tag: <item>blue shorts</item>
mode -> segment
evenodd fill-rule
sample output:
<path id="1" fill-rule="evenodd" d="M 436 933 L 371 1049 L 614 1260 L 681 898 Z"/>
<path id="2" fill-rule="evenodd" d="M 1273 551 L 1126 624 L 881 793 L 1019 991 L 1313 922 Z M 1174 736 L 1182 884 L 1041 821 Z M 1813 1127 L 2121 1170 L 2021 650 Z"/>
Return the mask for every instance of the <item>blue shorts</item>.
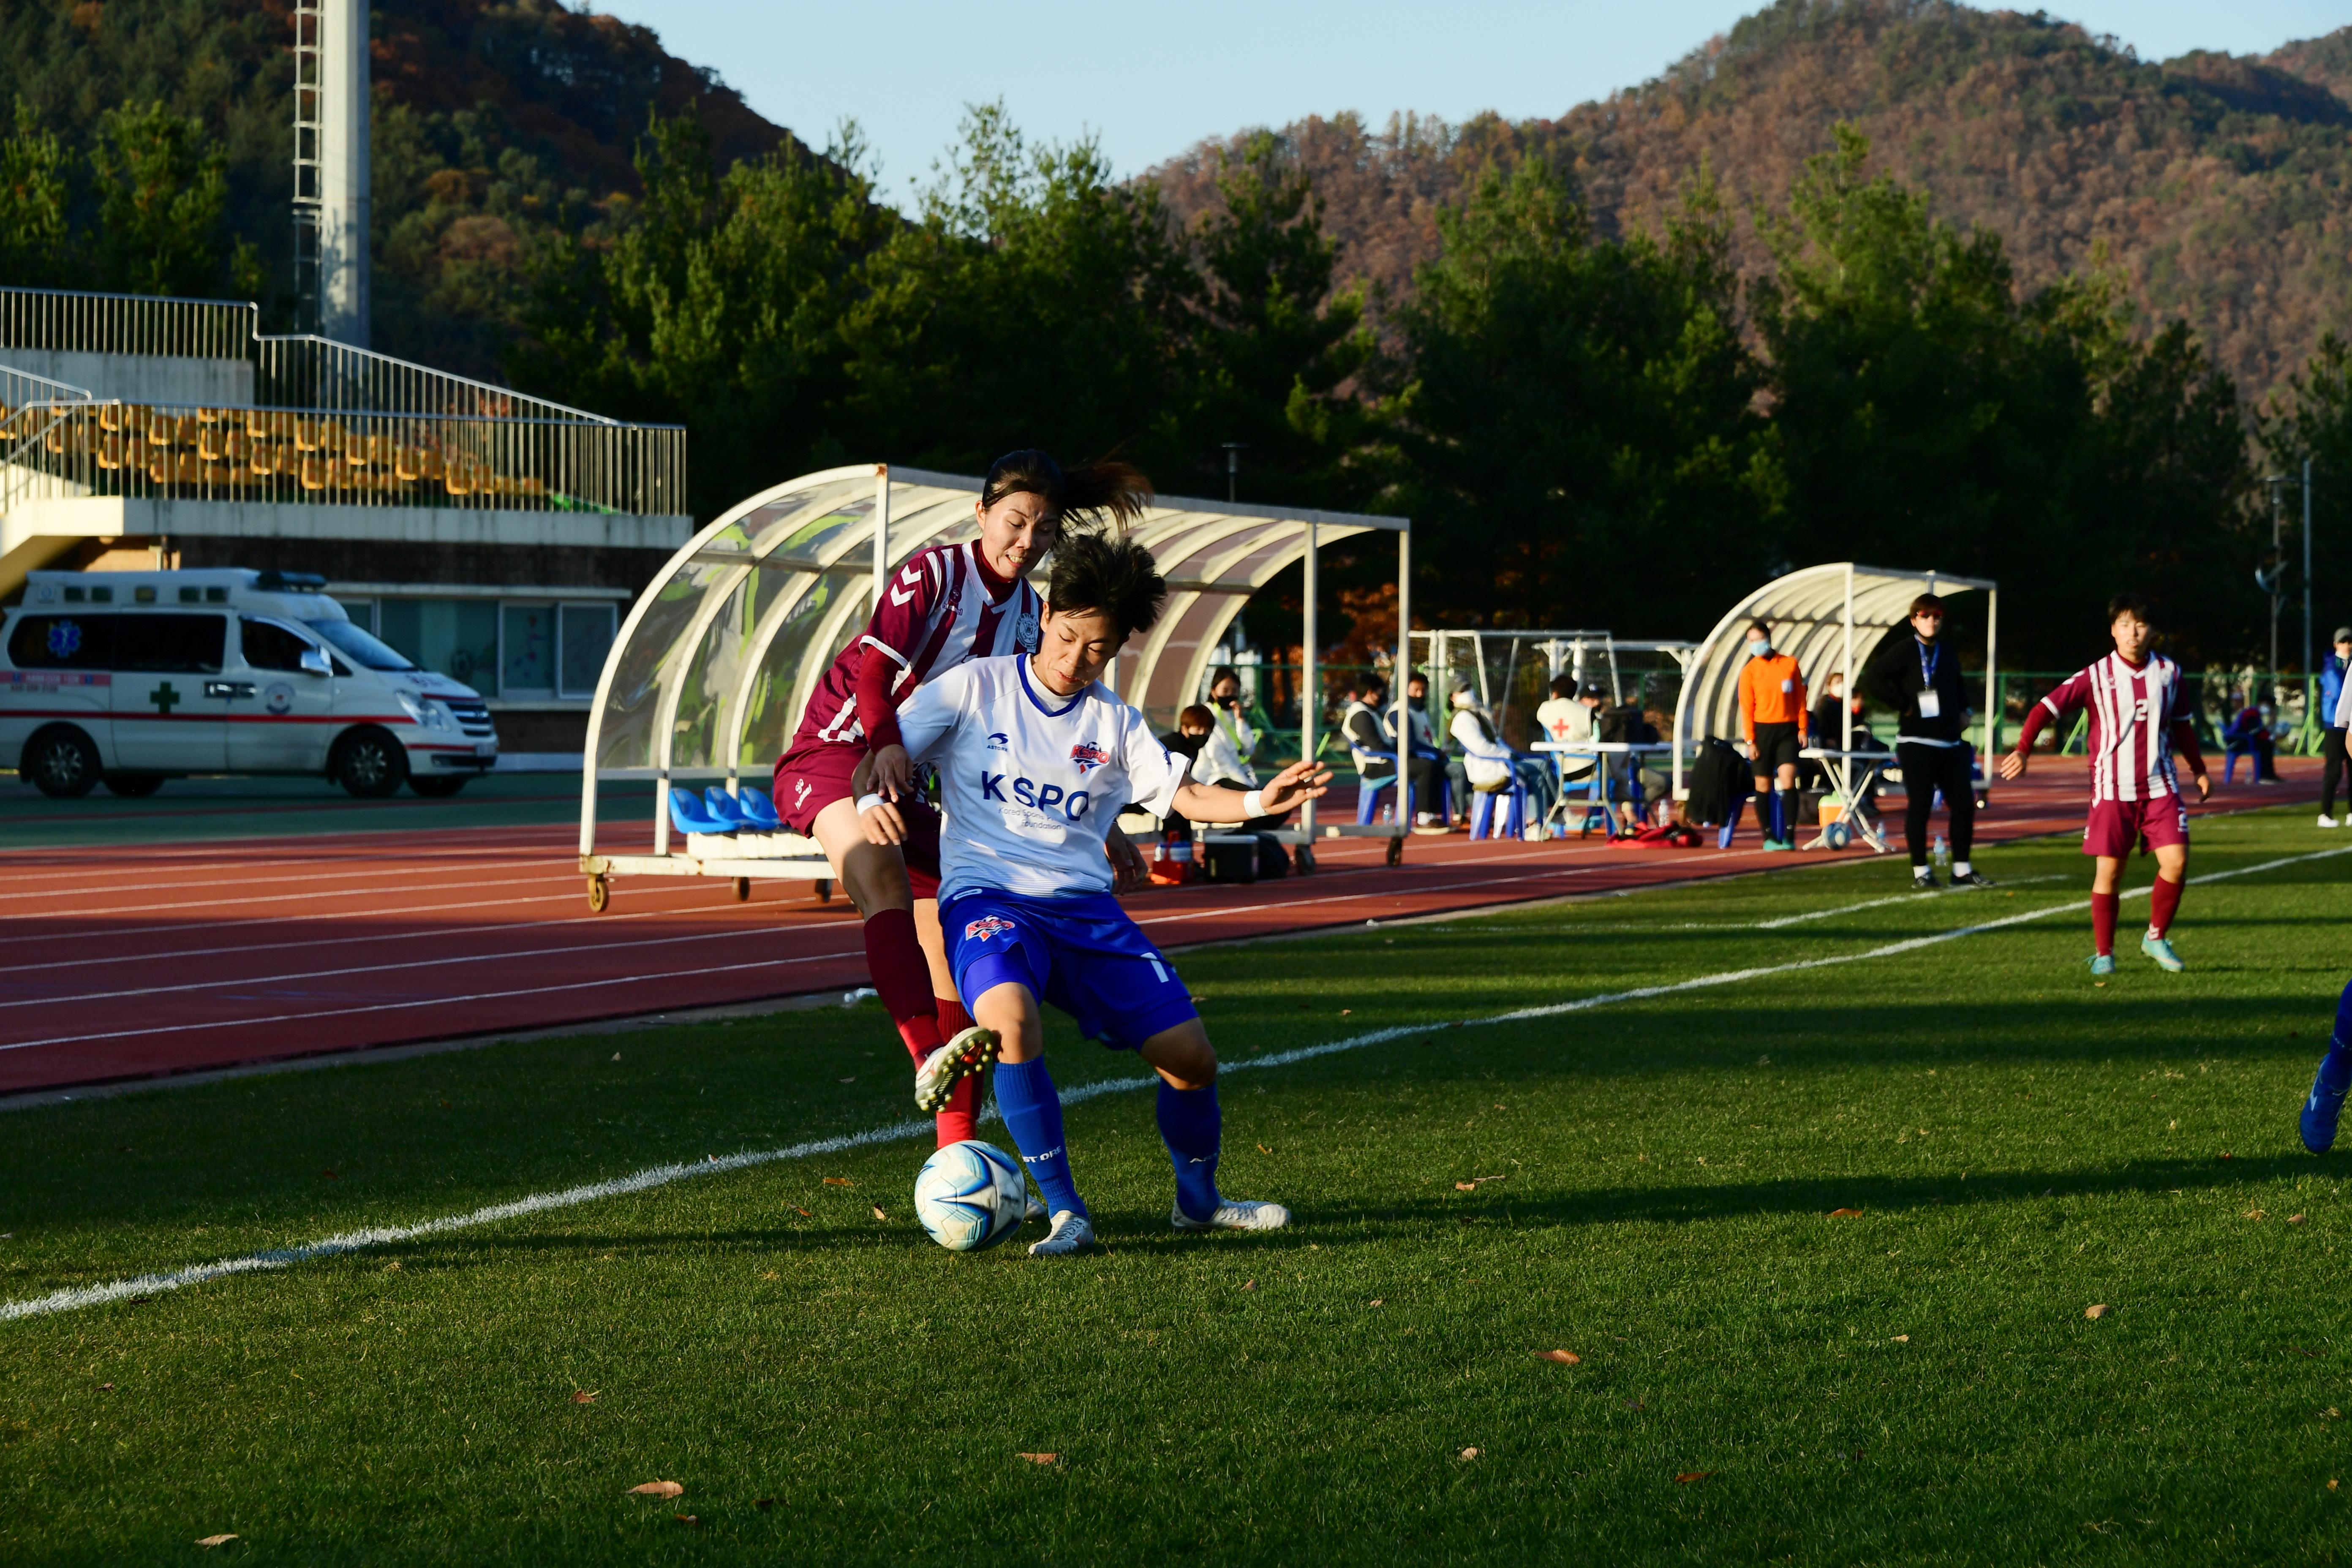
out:
<path id="1" fill-rule="evenodd" d="M 1111 895 L 1106 893 L 1058 899 L 1036 899 L 985 889 L 960 895 L 940 910 L 954 980 L 967 1010 L 988 990 L 1010 981 L 1075 1018 L 1086 1037 L 1118 1049 L 1135 1049 L 1152 1036 L 1198 1016 L 1188 993 L 1164 958 Z"/>

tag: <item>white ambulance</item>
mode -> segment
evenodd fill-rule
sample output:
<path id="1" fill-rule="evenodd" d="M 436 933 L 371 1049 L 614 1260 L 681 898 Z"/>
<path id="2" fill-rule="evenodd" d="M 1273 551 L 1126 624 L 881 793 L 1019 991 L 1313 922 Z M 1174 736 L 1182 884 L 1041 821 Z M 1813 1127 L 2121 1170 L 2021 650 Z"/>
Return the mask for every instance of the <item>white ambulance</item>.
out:
<path id="1" fill-rule="evenodd" d="M 419 667 L 352 621 L 314 575 L 238 569 L 137 572 L 31 572 L 20 604 L 0 619 L 0 765 L 14 759 L 23 778 L 51 796 L 82 795 L 101 781 L 116 795 L 148 795 L 175 774 L 322 774 L 360 797 L 389 796 L 405 781 L 419 795 L 449 796 L 495 764 L 499 744 L 485 700 L 469 687 Z"/>

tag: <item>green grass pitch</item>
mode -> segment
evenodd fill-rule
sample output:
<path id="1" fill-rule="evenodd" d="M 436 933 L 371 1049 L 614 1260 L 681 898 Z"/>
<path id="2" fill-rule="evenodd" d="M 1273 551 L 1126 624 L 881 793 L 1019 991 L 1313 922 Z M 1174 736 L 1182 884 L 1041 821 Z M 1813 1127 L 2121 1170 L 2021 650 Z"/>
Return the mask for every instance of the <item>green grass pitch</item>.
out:
<path id="1" fill-rule="evenodd" d="M 2144 900 L 2126 901 L 2120 973 L 2095 985 L 2079 910 L 1839 963 L 1785 970 L 2082 901 L 2088 867 L 2069 843 L 2045 840 L 1982 856 L 2000 889 L 1901 899 L 1903 867 L 1885 860 L 1181 955 L 1226 1062 L 1224 1189 L 1293 1205 L 1295 1228 L 1268 1236 L 1177 1237 L 1148 1093 L 1104 1093 L 1069 1110 L 1073 1157 L 1107 1246 L 1076 1261 L 940 1252 L 911 1220 L 914 1141 L 697 1176 L 646 1191 L 0 1327 L 0 1560 L 16 1565 L 217 1559 L 275 1563 L 1265 1562 L 2332 1563 L 2352 1555 L 2352 1224 L 2343 1159 L 2305 1155 L 2294 1122 L 2347 972 L 2345 858 L 2307 858 L 2189 889 L 2177 937 L 2189 972 L 2165 976 L 2136 953 Z M 906 1060 L 870 1007 L 548 1041 L 179 1087 L 0 1114 L 0 1302 L 466 1210 L 646 1168 L 887 1126 L 908 1117 Z M 2334 847 L 2300 809 L 2201 823 L 2191 873 L 2205 876 Z M 1137 1069 L 1062 1030 L 1048 1052 L 1066 1090 Z M 1746 970 L 1771 972 L 1502 1024 L 1475 1020 Z M 1402 1026 L 1403 1038 L 1284 1066 L 1252 1059 Z"/>

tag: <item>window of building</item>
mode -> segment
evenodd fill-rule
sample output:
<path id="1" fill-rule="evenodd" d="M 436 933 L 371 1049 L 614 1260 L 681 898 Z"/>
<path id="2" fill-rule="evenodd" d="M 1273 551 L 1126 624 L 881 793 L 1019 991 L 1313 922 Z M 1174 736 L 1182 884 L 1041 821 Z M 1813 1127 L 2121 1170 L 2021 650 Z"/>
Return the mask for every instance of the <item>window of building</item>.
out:
<path id="1" fill-rule="evenodd" d="M 383 641 L 421 667 L 446 674 L 488 697 L 499 695 L 499 608 L 496 602 L 482 600 L 387 599 L 380 602 L 377 633 Z"/>
<path id="2" fill-rule="evenodd" d="M 608 603 L 563 603 L 560 607 L 559 630 L 559 695 L 567 698 L 593 698 L 615 635 L 617 606 Z"/>
<path id="3" fill-rule="evenodd" d="M 555 695 L 555 604 L 541 603 L 506 603 L 501 608 L 499 694 L 507 698 Z"/>

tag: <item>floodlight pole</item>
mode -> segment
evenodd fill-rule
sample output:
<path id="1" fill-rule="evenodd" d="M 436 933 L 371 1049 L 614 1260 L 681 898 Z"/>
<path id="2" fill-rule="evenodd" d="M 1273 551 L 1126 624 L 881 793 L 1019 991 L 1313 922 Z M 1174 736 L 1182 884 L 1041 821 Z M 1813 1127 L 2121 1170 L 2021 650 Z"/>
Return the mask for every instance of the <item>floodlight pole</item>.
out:
<path id="1" fill-rule="evenodd" d="M 1304 523 L 1302 659 L 1299 692 L 1301 724 L 1301 761 L 1312 762 L 1317 752 L 1316 724 L 1319 704 L 1317 659 L 1318 574 L 1316 524 L 1311 519 Z M 1310 798 L 1300 805 L 1300 826 L 1311 841 L 1315 829 L 1315 804 Z"/>
<path id="2" fill-rule="evenodd" d="M 2312 475 L 2313 460 L 2306 456 L 2302 469 L 2303 521 L 2303 603 L 2304 645 L 2303 665 L 2307 684 L 2316 674 L 2313 609 Z"/>
<path id="3" fill-rule="evenodd" d="M 1998 587 L 1988 587 L 1987 658 L 1985 681 L 1984 743 L 1982 754 L 1985 800 L 1989 803 L 1991 795 L 1990 783 L 1996 773 L 1993 761 L 1998 743 L 1998 723 L 2000 717 L 1997 669 Z"/>
<path id="4" fill-rule="evenodd" d="M 1394 795 L 1397 822 L 1401 828 L 1409 828 L 1412 820 L 1409 765 L 1413 752 L 1407 690 L 1411 677 L 1411 564 L 1410 521 L 1399 532 L 1397 613 L 1397 659 L 1394 682 L 1396 778 Z M 1420 803 L 1425 810 L 1432 803 Z"/>
<path id="5" fill-rule="evenodd" d="M 1237 503 L 1237 481 L 1239 455 L 1241 451 L 1247 449 L 1247 443 L 1229 441 L 1222 444 L 1227 458 L 1228 495 L 1228 503 Z"/>
<path id="6" fill-rule="evenodd" d="M 872 548 L 873 610 L 878 614 L 888 581 L 889 570 L 888 541 L 890 511 L 889 469 L 887 464 L 877 464 L 875 468 L 876 494 L 874 509 L 875 523 Z"/>

